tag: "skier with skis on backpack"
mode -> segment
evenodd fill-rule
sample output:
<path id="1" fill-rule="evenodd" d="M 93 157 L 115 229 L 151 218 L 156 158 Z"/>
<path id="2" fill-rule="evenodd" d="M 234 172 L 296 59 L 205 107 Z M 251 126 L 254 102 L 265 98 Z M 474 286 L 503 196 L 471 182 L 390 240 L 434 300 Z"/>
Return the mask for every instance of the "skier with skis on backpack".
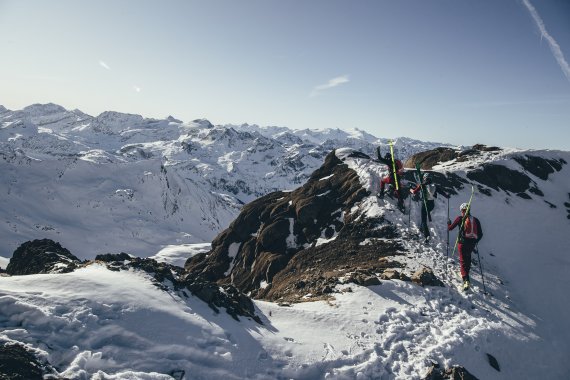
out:
<path id="1" fill-rule="evenodd" d="M 470 215 L 470 204 L 464 203 L 460 205 L 461 216 L 456 217 L 455 221 L 448 220 L 448 229 L 449 231 L 453 230 L 456 226 L 460 226 L 457 245 L 459 254 L 461 276 L 463 280 L 463 289 L 464 291 L 468 290 L 470 285 L 469 278 L 469 273 L 471 265 L 471 255 L 477 244 L 483 237 L 483 233 L 480 221 L 476 218 Z"/>
<path id="2" fill-rule="evenodd" d="M 394 188 L 394 192 L 398 202 L 398 208 L 402 211 L 404 211 L 404 207 L 403 198 L 401 194 L 401 188 L 400 179 L 404 172 L 403 165 L 401 161 L 396 158 L 393 163 L 392 156 L 390 153 L 386 153 L 383 159 L 379 153 L 378 156 L 378 161 L 388 166 L 389 173 L 380 180 L 380 191 L 378 195 L 379 199 L 384 197 L 384 189 L 386 184 L 391 184 Z M 394 165 L 396 168 L 396 173 L 394 173 Z"/>
<path id="3" fill-rule="evenodd" d="M 412 195 L 419 195 L 419 199 L 421 210 L 421 222 L 420 229 L 424 236 L 426 242 L 428 242 L 430 238 L 430 234 L 428 226 L 428 218 L 431 222 L 431 212 L 434 208 L 435 204 L 435 198 L 437 198 L 436 187 L 433 183 L 430 173 L 419 174 L 422 178 L 418 178 L 418 174 L 416 172 L 416 179 L 418 180 L 418 184 L 409 190 Z"/>

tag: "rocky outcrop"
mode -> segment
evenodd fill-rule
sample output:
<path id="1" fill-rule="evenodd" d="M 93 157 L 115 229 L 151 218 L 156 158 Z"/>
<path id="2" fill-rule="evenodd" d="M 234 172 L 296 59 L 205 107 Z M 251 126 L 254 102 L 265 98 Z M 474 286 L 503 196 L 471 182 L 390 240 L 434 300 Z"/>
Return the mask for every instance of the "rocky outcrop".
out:
<path id="1" fill-rule="evenodd" d="M 549 175 L 556 171 L 560 171 L 565 163 L 566 164 L 568 163 L 564 160 L 545 159 L 541 157 L 528 155 L 523 155 L 525 156 L 514 157 L 514 160 L 520 164 L 526 171 L 543 180 L 547 180 Z"/>
<path id="2" fill-rule="evenodd" d="M 529 193 L 542 197 L 544 194 L 538 186 L 537 182 L 526 174 L 527 172 L 544 181 L 548 180 L 548 176 L 556 171 L 562 170 L 563 165 L 568 164 L 563 159 L 559 160 L 552 159 L 548 160 L 537 156 L 525 155 L 512 158 L 523 167 L 524 171 L 515 170 L 500 164 L 491 163 L 483 164 L 480 168 L 467 172 L 467 178 L 497 191 L 502 190 L 510 193 L 514 193 L 524 199 L 533 199 Z M 489 192 L 481 191 L 489 196 Z M 480 185 L 479 190 L 483 190 Z"/>
<path id="3" fill-rule="evenodd" d="M 491 147 L 481 144 L 475 144 L 470 148 L 462 151 L 444 147 L 442 147 L 418 153 L 410 157 L 404 162 L 404 166 L 408 168 L 416 168 L 416 164 L 419 163 L 422 170 L 430 170 L 435 166 L 455 159 L 458 162 L 464 162 L 469 160 L 473 156 L 477 156 L 481 154 L 481 152 L 499 152 L 502 150 L 497 147 Z"/>
<path id="4" fill-rule="evenodd" d="M 477 380 L 477 378 L 467 371 L 464 367 L 458 366 L 454 366 L 450 368 L 446 369 L 442 369 L 439 364 L 435 363 L 430 367 L 427 374 L 423 378 L 423 380 Z"/>
<path id="5" fill-rule="evenodd" d="M 49 239 L 36 240 L 25 242 L 16 249 L 5 271 L 11 275 L 24 275 L 46 273 L 62 273 L 71 272 L 82 262 L 68 250 L 62 247 L 60 244 Z"/>
<path id="6" fill-rule="evenodd" d="M 423 152 L 418 153 L 414 155 L 407 159 L 404 163 L 404 167 L 416 169 L 416 164 L 420 163 L 420 168 L 423 170 L 429 170 L 440 163 L 450 161 L 458 157 L 460 153 L 453 149 L 449 148 L 440 147 L 435 149 Z"/>
<path id="7" fill-rule="evenodd" d="M 388 240 L 399 236 L 393 225 L 381 218 L 376 220 L 355 218 L 353 207 L 369 193 L 360 184 L 358 175 L 338 158 L 334 151 L 327 156 L 323 165 L 313 173 L 305 185 L 291 192 L 277 192 L 269 194 L 245 206 L 236 220 L 212 242 L 212 250 L 192 257 L 186 263 L 185 267 L 189 277 L 197 277 L 216 282 L 221 285 L 232 284 L 245 293 L 250 293 L 252 297 L 284 302 L 294 302 L 306 299 L 326 298 L 332 293 L 335 285 L 344 281 L 350 281 L 366 285 L 379 283 L 379 277 L 386 269 L 400 267 L 397 263 L 382 258 L 401 254 L 401 248 L 396 240 Z"/>
<path id="8" fill-rule="evenodd" d="M 42 380 L 45 372 L 53 372 L 51 366 L 48 364 L 41 363 L 36 356 L 22 345 L 6 343 L 0 346 L 0 379 L 27 380 Z"/>
<path id="9" fill-rule="evenodd" d="M 109 253 L 105 254 L 100 254 L 95 257 L 95 261 L 111 262 L 131 260 L 134 257 L 126 253 L 122 252 L 118 254 L 113 254 Z"/>

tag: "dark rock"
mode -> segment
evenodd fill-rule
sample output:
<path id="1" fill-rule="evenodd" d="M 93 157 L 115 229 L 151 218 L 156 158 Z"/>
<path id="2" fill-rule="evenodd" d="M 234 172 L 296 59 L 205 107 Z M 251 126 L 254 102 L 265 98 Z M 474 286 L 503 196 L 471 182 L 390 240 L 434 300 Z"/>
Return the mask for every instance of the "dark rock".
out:
<path id="1" fill-rule="evenodd" d="M 386 280 L 394 280 L 411 281 L 411 278 L 395 269 L 396 268 L 389 268 L 385 270 L 384 270 L 382 274 L 380 276 L 381 279 Z"/>
<path id="2" fill-rule="evenodd" d="M 169 372 L 169 375 L 175 379 L 176 380 L 184 380 L 185 374 L 185 370 L 173 370 Z"/>
<path id="3" fill-rule="evenodd" d="M 550 208 L 557 208 L 557 206 L 545 200 L 544 202 L 548 204 Z"/>
<path id="4" fill-rule="evenodd" d="M 214 239 L 211 251 L 190 258 L 185 264 L 185 268 L 190 277 L 198 277 L 224 285 L 231 284 L 243 292 L 252 294 L 257 297 L 271 297 L 269 293 L 281 294 L 301 291 L 295 284 L 305 281 L 306 288 L 302 293 L 324 294 L 333 289 L 337 280 L 334 276 L 309 277 L 312 281 L 298 276 L 291 278 L 290 288 L 286 292 L 276 278 L 283 272 L 287 272 L 294 257 L 309 257 L 302 254 L 311 248 L 320 237 L 332 238 L 338 233 L 338 241 L 346 237 L 353 238 L 349 248 L 342 255 L 353 253 L 361 249 L 357 244 L 364 239 L 366 234 L 357 232 L 359 229 L 353 226 L 347 227 L 351 208 L 368 194 L 360 183 L 358 175 L 339 159 L 333 151 L 327 156 L 323 165 L 312 173 L 306 184 L 291 192 L 277 192 L 258 199 L 244 207 L 236 220 L 224 231 Z M 387 235 L 394 236 L 394 228 L 387 225 L 373 233 L 378 237 Z M 229 248 L 235 243 L 239 244 L 239 249 L 230 256 Z M 272 284 L 270 286 L 260 289 L 261 282 Z M 336 255 L 341 253 L 335 249 L 328 254 Z M 322 249 L 317 249 L 317 257 Z M 340 261 L 333 260 L 338 266 Z"/>
<path id="5" fill-rule="evenodd" d="M 517 193 L 516 195 L 520 197 L 521 198 L 530 200 L 531 199 L 533 198 L 529 195 L 525 193 Z"/>
<path id="6" fill-rule="evenodd" d="M 422 286 L 439 286 L 443 287 L 444 286 L 443 282 L 436 277 L 431 269 L 426 267 L 422 267 L 422 268 L 416 271 L 411 277 L 411 281 L 418 284 Z"/>
<path id="7" fill-rule="evenodd" d="M 380 285 L 381 283 L 377 276 L 369 271 L 358 271 L 350 275 L 349 281 L 362 286 L 367 286 Z"/>
<path id="8" fill-rule="evenodd" d="M 544 197 L 544 193 L 541 190 L 536 187 L 531 187 L 529 190 L 530 192 L 539 196 Z"/>
<path id="9" fill-rule="evenodd" d="M 450 368 L 443 370 L 437 363 L 433 363 L 429 369 L 427 374 L 423 378 L 423 380 L 479 380 L 464 368 L 460 366 L 454 366 Z"/>
<path id="10" fill-rule="evenodd" d="M 122 252 L 118 254 L 112 254 L 110 253 L 97 255 L 95 258 L 95 261 L 102 261 L 106 262 L 121 261 L 131 260 L 132 256 L 126 253 Z"/>
<path id="11" fill-rule="evenodd" d="M 26 242 L 16 249 L 5 271 L 11 275 L 23 275 L 45 273 L 63 273 L 70 272 L 77 268 L 81 261 L 58 243 L 47 238 L 42 240 L 35 240 Z"/>
<path id="12" fill-rule="evenodd" d="M 471 171 L 467 173 L 467 178 L 473 180 L 496 190 L 502 189 L 503 190 L 514 193 L 523 193 L 530 188 L 531 180 L 527 175 L 518 171 L 510 169 L 502 165 L 496 164 L 483 164 L 482 168 Z"/>
<path id="13" fill-rule="evenodd" d="M 184 282 L 184 284 L 192 293 L 205 302 L 217 313 L 220 308 L 225 308 L 227 313 L 232 316 L 235 320 L 239 321 L 239 315 L 251 318 L 261 325 L 262 323 L 261 319 L 255 314 L 255 308 L 251 299 L 232 285 L 227 284 L 220 286 L 216 284 L 200 278 L 194 278 L 187 276 Z"/>
<path id="14" fill-rule="evenodd" d="M 472 146 L 472 149 L 480 151 L 490 152 L 491 151 L 501 151 L 501 148 L 493 146 L 489 147 L 485 145 L 481 144 L 476 144 Z"/>
<path id="15" fill-rule="evenodd" d="M 486 353 L 487 358 L 491 367 L 492 367 L 499 372 L 500 372 L 500 367 L 498 362 L 496 358 L 492 355 L 488 353 Z"/>
<path id="16" fill-rule="evenodd" d="M 0 379 L 27 380 L 43 379 L 44 367 L 36 357 L 23 346 L 18 344 L 6 344 L 0 346 Z"/>
<path id="17" fill-rule="evenodd" d="M 545 159 L 541 157 L 536 156 L 524 155 L 526 156 L 514 157 L 514 160 L 518 162 L 525 170 L 531 173 L 537 177 L 543 180 L 547 180 L 549 175 L 555 171 L 560 171 L 562 167 L 565 162 L 561 161 L 551 160 Z"/>
<path id="18" fill-rule="evenodd" d="M 420 169 L 425 170 L 430 170 L 434 166 L 444 162 L 450 161 L 458 157 L 458 153 L 454 150 L 449 148 L 440 147 L 432 150 L 419 153 L 416 154 L 407 159 L 404 163 L 404 167 L 416 169 L 416 164 L 420 163 Z"/>

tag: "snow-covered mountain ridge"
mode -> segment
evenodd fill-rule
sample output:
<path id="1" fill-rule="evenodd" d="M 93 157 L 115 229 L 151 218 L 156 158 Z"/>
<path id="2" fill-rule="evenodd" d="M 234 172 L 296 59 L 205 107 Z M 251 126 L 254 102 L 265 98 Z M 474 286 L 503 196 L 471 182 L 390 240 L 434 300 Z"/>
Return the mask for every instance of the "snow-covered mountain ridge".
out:
<path id="1" fill-rule="evenodd" d="M 142 256 L 152 255 L 168 244 L 208 242 L 235 218 L 243 204 L 273 191 L 291 189 L 303 184 L 331 150 L 345 145 L 373 155 L 376 146 L 382 146 L 385 153 L 388 140 L 377 138 L 360 130 L 344 131 L 338 129 L 306 130 L 297 131 L 282 127 L 262 127 L 255 125 L 213 125 L 205 119 L 185 123 L 172 117 L 160 120 L 115 112 L 106 112 L 94 117 L 77 110 L 70 111 L 56 104 L 34 104 L 16 112 L 0 107 L 0 170 L 2 174 L 0 210 L 0 236 L 4 243 L 0 256 L 8 256 L 23 242 L 30 239 L 48 237 L 60 242 L 82 258 L 91 258 L 100 253 L 126 251 Z M 396 150 L 401 158 L 442 145 L 401 138 L 396 141 Z"/>
<path id="2" fill-rule="evenodd" d="M 262 325 L 243 317 L 239 323 L 224 313 L 214 314 L 201 300 L 166 280 L 157 285 L 150 273 L 129 268 L 129 260 L 119 262 L 119 272 L 101 263 L 88 263 L 70 273 L 1 277 L 0 305 L 4 311 L 0 341 L 5 349 L 22 343 L 40 364 L 50 364 L 49 374 L 68 378 L 167 379 L 426 379 L 443 378 L 427 374 L 434 362 L 445 368 L 460 364 L 478 379 L 567 378 L 570 368 L 566 359 L 570 338 L 566 317 L 570 311 L 567 299 L 569 260 L 565 253 L 569 226 L 570 197 L 569 152 L 477 151 L 434 167 L 432 176 L 451 198 L 437 197 L 430 227 L 432 239 L 428 245 L 420 241 L 417 221 L 421 203 L 405 203 L 412 215 L 401 213 L 392 198 L 377 199 L 375 181 L 387 172 L 385 166 L 352 149 L 340 149 L 328 155 L 326 163 L 313 173 L 307 183 L 291 192 L 272 193 L 245 206 L 236 221 L 212 242 L 212 251 L 190 260 L 188 279 L 203 274 L 219 280 L 216 289 L 232 283 L 265 299 L 253 301 Z M 476 189 L 471 210 L 483 223 L 484 235 L 471 269 L 472 294 L 457 291 L 457 256 L 451 256 L 456 231 L 446 236 L 447 202 L 452 217 L 458 214 L 458 206 L 469 199 L 471 186 Z M 445 286 L 419 286 L 396 274 L 387 261 L 398 264 L 395 270 L 404 274 L 428 268 Z M 270 302 L 292 294 L 304 302 L 287 305 Z M 404 182 L 414 177 L 406 173 Z M 198 265 L 202 259 L 208 267 Z"/>

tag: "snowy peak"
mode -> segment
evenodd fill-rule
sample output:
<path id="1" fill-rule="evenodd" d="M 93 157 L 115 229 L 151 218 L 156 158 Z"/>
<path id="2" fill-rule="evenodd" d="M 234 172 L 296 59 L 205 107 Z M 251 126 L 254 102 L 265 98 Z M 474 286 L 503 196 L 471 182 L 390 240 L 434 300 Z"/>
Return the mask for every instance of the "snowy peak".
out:
<path id="1" fill-rule="evenodd" d="M 128 114 L 110 111 L 107 111 L 102 113 L 93 120 L 92 125 L 94 130 L 110 134 L 119 134 L 128 129 L 134 129 L 143 127 L 151 123 L 156 120 L 150 119 L 145 119 L 139 115 Z"/>
<path id="2" fill-rule="evenodd" d="M 35 104 L 25 107 L 22 111 L 22 113 L 30 117 L 47 116 L 56 113 L 64 113 L 68 111 L 61 106 L 51 103 L 47 104 Z"/>

